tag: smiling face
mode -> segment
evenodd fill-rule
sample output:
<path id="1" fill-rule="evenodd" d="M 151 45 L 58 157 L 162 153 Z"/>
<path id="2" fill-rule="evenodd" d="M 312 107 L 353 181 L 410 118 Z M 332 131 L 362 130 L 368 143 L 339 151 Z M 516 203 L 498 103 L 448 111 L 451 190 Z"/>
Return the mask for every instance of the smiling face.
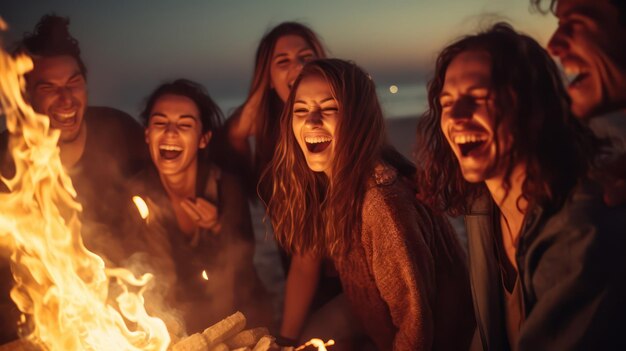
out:
<path id="1" fill-rule="evenodd" d="M 507 145 L 506 141 L 510 136 L 501 122 L 497 133 L 495 129 L 494 106 L 494 95 L 491 88 L 491 59 L 489 54 L 484 51 L 471 50 L 460 53 L 451 62 L 446 71 L 444 84 L 440 97 L 440 102 L 442 107 L 441 120 L 441 129 L 459 162 L 460 167 L 465 179 L 470 182 L 480 182 L 503 175 L 503 167 L 497 165 L 496 133 L 500 148 L 499 156 L 506 155 Z"/>
<path id="2" fill-rule="evenodd" d="M 550 53 L 559 58 L 568 78 L 568 92 L 572 100 L 572 110 L 575 115 L 584 118 L 609 111 L 613 109 L 626 107 L 626 29 L 619 22 L 619 11 L 607 0 L 558 0 L 556 14 L 559 20 L 559 26 L 548 44 Z"/>
<path id="3" fill-rule="evenodd" d="M 292 114 L 292 126 L 295 137 L 303 153 L 309 168 L 315 172 L 324 172 L 328 177 L 331 173 L 336 141 L 336 135 L 338 122 L 341 117 L 338 103 L 333 96 L 330 85 L 321 77 L 310 76 L 304 78 L 298 86 L 295 97 Z"/>
<path id="4" fill-rule="evenodd" d="M 202 135 L 202 125 L 198 108 L 192 99 L 184 96 L 169 94 L 164 94 L 156 100 L 151 110 L 148 125 L 145 131 L 146 143 L 148 144 L 151 157 L 160 174 L 173 175 L 191 171 L 196 172 L 198 149 L 206 148 L 211 136 L 211 132 Z"/>
<path id="5" fill-rule="evenodd" d="M 34 70 L 27 75 L 28 95 L 31 103 L 36 112 L 49 116 L 51 127 L 61 131 L 59 143 L 71 143 L 77 140 L 80 133 L 84 130 L 83 125 L 84 114 L 87 102 L 86 82 L 77 62 L 73 57 L 66 55 L 61 56 L 41 57 L 34 59 Z"/>
<path id="6" fill-rule="evenodd" d="M 271 86 L 276 92 L 280 99 L 285 102 L 289 95 L 292 85 L 301 71 L 304 64 L 312 59 L 316 58 L 315 52 L 302 37 L 295 35 L 286 35 L 281 37 L 277 40 L 272 54 L 270 70 L 270 76 Z"/>

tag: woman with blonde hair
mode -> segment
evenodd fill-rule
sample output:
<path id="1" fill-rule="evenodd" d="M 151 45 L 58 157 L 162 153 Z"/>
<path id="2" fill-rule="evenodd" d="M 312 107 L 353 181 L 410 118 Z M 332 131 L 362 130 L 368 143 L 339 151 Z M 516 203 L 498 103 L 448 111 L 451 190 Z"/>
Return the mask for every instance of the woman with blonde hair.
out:
<path id="1" fill-rule="evenodd" d="M 331 258 L 338 270 L 346 299 L 368 337 L 382 350 L 467 350 L 474 328 L 468 276 L 463 252 L 448 221 L 416 200 L 414 182 L 415 167 L 386 142 L 384 120 L 371 78 L 355 64 L 337 59 L 319 59 L 306 64 L 296 82 L 280 121 L 280 131 L 275 155 L 264 174 L 273 184 L 268 213 L 280 244 L 289 252 Z"/>

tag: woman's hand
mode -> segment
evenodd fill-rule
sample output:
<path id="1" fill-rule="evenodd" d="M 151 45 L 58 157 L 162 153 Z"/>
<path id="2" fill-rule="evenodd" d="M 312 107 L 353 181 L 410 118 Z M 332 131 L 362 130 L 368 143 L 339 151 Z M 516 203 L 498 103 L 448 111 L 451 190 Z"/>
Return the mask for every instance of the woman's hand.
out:
<path id="1" fill-rule="evenodd" d="M 268 86 L 267 79 L 264 79 L 258 87 L 252 93 L 248 98 L 243 107 L 240 114 L 233 117 L 232 126 L 229 131 L 229 137 L 231 140 L 236 139 L 246 139 L 251 136 L 256 135 L 257 131 L 257 119 L 263 95 Z"/>
<path id="2" fill-rule="evenodd" d="M 218 210 L 217 206 L 202 198 L 196 198 L 196 200 L 186 199 L 181 202 L 181 207 L 196 224 L 200 228 L 207 229 L 217 233 L 220 231 L 221 227 Z"/>

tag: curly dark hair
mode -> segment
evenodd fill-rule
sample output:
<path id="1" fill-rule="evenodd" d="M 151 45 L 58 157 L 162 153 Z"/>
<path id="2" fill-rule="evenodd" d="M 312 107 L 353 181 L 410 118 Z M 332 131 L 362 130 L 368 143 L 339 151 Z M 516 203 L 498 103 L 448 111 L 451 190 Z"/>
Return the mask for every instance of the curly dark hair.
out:
<path id="1" fill-rule="evenodd" d="M 192 100 L 196 105 L 200 113 L 200 118 L 202 125 L 202 134 L 210 131 L 214 131 L 221 126 L 223 119 L 223 115 L 219 107 L 211 98 L 204 87 L 200 84 L 187 79 L 178 79 L 172 82 L 162 84 L 151 93 L 146 100 L 145 106 L 140 114 L 145 126 L 147 126 L 149 121 L 151 110 L 158 99 L 162 96 L 167 94 L 183 96 Z"/>
<path id="2" fill-rule="evenodd" d="M 541 13 L 545 14 L 549 12 L 554 13 L 556 9 L 556 6 L 559 0 L 530 0 L 531 4 L 531 7 Z M 622 0 L 607 0 L 618 10 L 619 16 L 619 20 L 622 26 L 626 26 L 626 1 Z M 544 2 L 550 4 L 546 7 L 543 6 Z M 599 0 L 589 0 L 590 2 Z"/>
<path id="3" fill-rule="evenodd" d="M 520 162 L 526 163 L 526 178 L 523 184 L 522 195 L 530 204 L 557 205 L 565 198 L 578 179 L 587 172 L 600 145 L 589 129 L 582 125 L 570 112 L 570 100 L 561 80 L 557 66 L 544 49 L 533 39 L 517 32 L 507 23 L 497 23 L 485 32 L 464 37 L 445 48 L 437 58 L 434 78 L 428 83 L 428 98 L 429 108 L 418 122 L 417 139 L 417 153 L 419 198 L 435 208 L 455 216 L 466 213 L 473 200 L 486 190 L 483 183 L 471 184 L 464 179 L 457 160 L 440 127 L 442 109 L 440 99 L 448 66 L 459 53 L 471 50 L 483 50 L 491 56 L 491 89 L 494 96 L 494 107 L 495 131 L 505 118 L 511 134 L 511 150 L 507 156 L 498 160 L 505 169 L 505 189 L 510 190 L 510 179 L 514 166 Z M 494 141 L 497 149 L 499 144 L 497 136 Z"/>
<path id="4" fill-rule="evenodd" d="M 16 53 L 25 53 L 30 56 L 39 57 L 46 57 L 67 55 L 73 57 L 76 61 L 83 76 L 86 80 L 87 74 L 87 69 L 81 57 L 80 48 L 78 42 L 69 32 L 69 18 L 65 17 L 61 17 L 54 14 L 49 14 L 43 16 L 36 25 L 34 33 L 26 33 L 17 46 Z"/>

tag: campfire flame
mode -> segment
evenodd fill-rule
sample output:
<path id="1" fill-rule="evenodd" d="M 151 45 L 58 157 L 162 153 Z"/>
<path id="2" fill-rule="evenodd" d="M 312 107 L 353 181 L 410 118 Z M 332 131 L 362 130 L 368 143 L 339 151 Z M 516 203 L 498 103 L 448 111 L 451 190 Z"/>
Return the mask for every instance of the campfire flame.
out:
<path id="1" fill-rule="evenodd" d="M 132 199 L 140 214 L 141 218 L 145 220 L 149 215 L 149 210 L 147 205 L 145 201 L 139 196 L 133 196 Z"/>
<path id="2" fill-rule="evenodd" d="M 0 244 L 11 252 L 11 261 L 15 285 L 10 296 L 31 322 L 24 336 L 44 349 L 57 350 L 166 350 L 171 340 L 163 321 L 148 315 L 144 307 L 143 293 L 152 276 L 148 274 L 136 278 L 127 269 L 106 269 L 102 258 L 84 248 L 81 236 L 81 224 L 77 216 L 83 207 L 75 200 L 76 193 L 69 177 L 63 169 L 57 144 L 60 131 L 50 129 L 48 117 L 38 114 L 23 100 L 24 74 L 33 68 L 32 60 L 23 55 L 14 59 L 0 48 L 0 105 L 6 118 L 7 127 L 11 134 L 9 145 L 17 172 L 13 179 L 0 179 L 11 189 L 11 193 L 0 195 Z M 112 283 L 121 292 L 116 296 L 110 296 L 109 287 Z M 0 19 L 0 28 L 6 28 L 4 22 Z"/>
<path id="3" fill-rule="evenodd" d="M 331 339 L 327 342 L 325 342 L 322 340 L 317 338 L 313 338 L 304 344 L 295 349 L 295 351 L 297 351 L 304 350 L 306 347 L 311 346 L 316 347 L 318 351 L 327 351 L 326 345 L 327 346 L 331 346 L 335 344 L 335 340 Z"/>

